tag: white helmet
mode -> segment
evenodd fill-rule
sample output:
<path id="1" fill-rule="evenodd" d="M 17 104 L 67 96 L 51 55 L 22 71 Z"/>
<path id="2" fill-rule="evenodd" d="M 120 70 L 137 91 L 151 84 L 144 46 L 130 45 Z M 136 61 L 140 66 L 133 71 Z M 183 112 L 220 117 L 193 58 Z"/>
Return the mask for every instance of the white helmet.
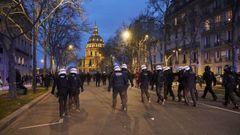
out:
<path id="1" fill-rule="evenodd" d="M 67 73 L 65 68 L 61 68 L 58 73 L 58 75 L 60 75 L 65 74 L 66 76 L 66 72 Z"/>
<path id="2" fill-rule="evenodd" d="M 170 67 L 163 67 L 163 71 L 166 71 L 170 69 Z"/>
<path id="3" fill-rule="evenodd" d="M 147 69 L 146 65 L 142 65 L 141 68 L 143 70 Z"/>
<path id="4" fill-rule="evenodd" d="M 70 73 L 74 73 L 77 74 L 78 72 L 76 68 L 71 68 L 70 71 Z"/>
<path id="5" fill-rule="evenodd" d="M 190 70 L 190 67 L 189 66 L 185 66 L 184 69 L 186 71 Z"/>
<path id="6" fill-rule="evenodd" d="M 162 69 L 161 65 L 157 65 L 156 68 L 156 70 L 162 70 Z"/>
<path id="7" fill-rule="evenodd" d="M 176 71 L 178 72 L 184 69 L 185 68 L 181 66 L 177 68 Z"/>
<path id="8" fill-rule="evenodd" d="M 114 71 L 121 71 L 121 68 L 119 66 L 115 66 L 114 69 Z"/>
<path id="9" fill-rule="evenodd" d="M 122 68 L 127 69 L 127 65 L 126 64 L 122 64 Z"/>

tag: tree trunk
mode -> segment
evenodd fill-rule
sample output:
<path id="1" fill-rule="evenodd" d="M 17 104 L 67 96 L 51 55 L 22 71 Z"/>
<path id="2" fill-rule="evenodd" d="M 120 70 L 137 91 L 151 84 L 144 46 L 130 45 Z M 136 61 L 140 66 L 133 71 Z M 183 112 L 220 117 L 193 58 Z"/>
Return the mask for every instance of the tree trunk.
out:
<path id="1" fill-rule="evenodd" d="M 237 23 L 238 15 L 237 15 L 239 7 L 239 0 L 234 0 L 232 4 L 232 65 L 235 72 L 238 72 L 238 56 L 237 52 L 238 36 L 238 25 Z"/>
<path id="2" fill-rule="evenodd" d="M 44 79 L 46 75 L 47 65 L 47 44 L 45 40 L 44 42 L 44 46 L 43 44 L 44 48 L 44 61 L 43 74 Z"/>
<path id="3" fill-rule="evenodd" d="M 38 36 L 37 32 L 37 28 L 35 27 L 34 26 L 33 32 L 34 36 L 33 34 L 33 71 L 32 75 L 33 75 L 32 87 L 34 94 L 36 91 L 36 85 L 37 87 L 36 80 L 37 66 L 36 54 L 37 42 L 37 34 Z"/>
<path id="4" fill-rule="evenodd" d="M 16 88 L 16 76 L 15 61 L 15 47 L 14 40 L 12 40 L 10 46 L 9 50 L 7 51 L 8 53 L 8 77 L 9 89 L 8 96 L 11 98 L 15 98 L 17 97 Z"/>

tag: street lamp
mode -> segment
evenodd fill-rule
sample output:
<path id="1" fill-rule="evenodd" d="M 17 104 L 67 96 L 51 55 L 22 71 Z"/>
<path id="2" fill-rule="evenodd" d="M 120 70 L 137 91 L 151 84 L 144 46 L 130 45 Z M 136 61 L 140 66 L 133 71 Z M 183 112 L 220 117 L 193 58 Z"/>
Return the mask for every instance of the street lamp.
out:
<path id="1" fill-rule="evenodd" d="M 167 57 L 166 55 L 165 58 L 165 65 L 167 66 L 169 65 L 167 65 L 170 58 L 175 54 L 176 54 L 177 60 L 177 62 L 179 58 L 178 57 L 180 51 L 181 53 L 182 49 L 180 48 L 178 49 L 176 49 L 172 50 L 172 54 L 171 54 Z"/>
<path id="2" fill-rule="evenodd" d="M 43 64 L 44 63 L 44 59 L 42 59 L 39 61 Z"/>
<path id="3" fill-rule="evenodd" d="M 73 50 L 74 46 L 70 44 L 68 47 L 68 50 L 71 50 L 69 51 Z"/>
<path id="4" fill-rule="evenodd" d="M 131 38 L 131 32 L 129 30 L 125 30 L 124 32 L 123 30 L 122 36 L 123 40 L 127 41 L 128 40 Z"/>

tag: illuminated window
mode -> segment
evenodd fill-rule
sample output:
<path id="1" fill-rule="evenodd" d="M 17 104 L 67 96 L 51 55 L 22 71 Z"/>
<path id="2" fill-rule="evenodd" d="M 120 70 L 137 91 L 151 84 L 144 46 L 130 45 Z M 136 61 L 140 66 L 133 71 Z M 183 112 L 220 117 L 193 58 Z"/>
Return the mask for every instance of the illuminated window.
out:
<path id="1" fill-rule="evenodd" d="M 207 20 L 205 22 L 205 29 L 206 31 L 210 30 L 210 22 L 211 21 Z"/>
<path id="2" fill-rule="evenodd" d="M 174 21 L 174 25 L 176 26 L 178 22 L 177 23 L 177 18 L 175 16 Z"/>
<path id="3" fill-rule="evenodd" d="M 220 23 L 221 21 L 221 16 L 219 15 L 215 17 L 215 23 Z"/>
<path id="4" fill-rule="evenodd" d="M 228 20 L 225 20 L 230 22 L 232 18 L 232 11 L 230 10 L 231 11 L 227 11 L 226 14 L 226 19 Z"/>

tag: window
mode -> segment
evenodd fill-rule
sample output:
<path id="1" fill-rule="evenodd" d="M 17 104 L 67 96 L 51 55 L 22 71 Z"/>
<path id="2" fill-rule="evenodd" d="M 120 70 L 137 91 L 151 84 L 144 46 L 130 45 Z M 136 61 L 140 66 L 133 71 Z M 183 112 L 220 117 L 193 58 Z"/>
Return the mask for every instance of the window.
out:
<path id="1" fill-rule="evenodd" d="M 226 35 L 227 33 L 227 37 L 226 37 L 228 42 L 230 42 L 232 39 L 232 35 L 231 31 L 227 31 Z"/>
<path id="2" fill-rule="evenodd" d="M 206 52 L 204 56 L 205 60 L 208 60 L 209 58 L 209 52 Z"/>
<path id="3" fill-rule="evenodd" d="M 206 37 L 205 40 L 205 47 L 210 47 L 210 37 Z"/>
<path id="4" fill-rule="evenodd" d="M 174 20 L 174 25 L 176 26 L 178 23 L 177 17 L 175 17 Z"/>
<path id="5" fill-rule="evenodd" d="M 186 63 L 186 56 L 187 55 L 183 54 L 183 63 Z"/>
<path id="6" fill-rule="evenodd" d="M 208 31 L 210 30 L 210 22 L 211 21 L 207 20 L 205 22 L 205 30 Z"/>
<path id="7" fill-rule="evenodd" d="M 215 17 L 215 23 L 220 23 L 221 21 L 221 16 L 219 15 Z"/>
<path id="8" fill-rule="evenodd" d="M 91 50 L 90 55 L 91 57 L 93 54 Z"/>
<path id="9" fill-rule="evenodd" d="M 217 34 L 215 36 L 215 43 L 219 43 L 220 41 L 220 36 L 221 35 Z"/>
<path id="10" fill-rule="evenodd" d="M 220 58 L 220 51 L 216 51 L 215 54 L 215 58 L 218 58 L 216 59 Z"/>
<path id="11" fill-rule="evenodd" d="M 232 11 L 230 10 L 231 11 L 227 11 L 226 14 L 226 21 L 229 21 L 230 22 L 232 18 Z"/>

